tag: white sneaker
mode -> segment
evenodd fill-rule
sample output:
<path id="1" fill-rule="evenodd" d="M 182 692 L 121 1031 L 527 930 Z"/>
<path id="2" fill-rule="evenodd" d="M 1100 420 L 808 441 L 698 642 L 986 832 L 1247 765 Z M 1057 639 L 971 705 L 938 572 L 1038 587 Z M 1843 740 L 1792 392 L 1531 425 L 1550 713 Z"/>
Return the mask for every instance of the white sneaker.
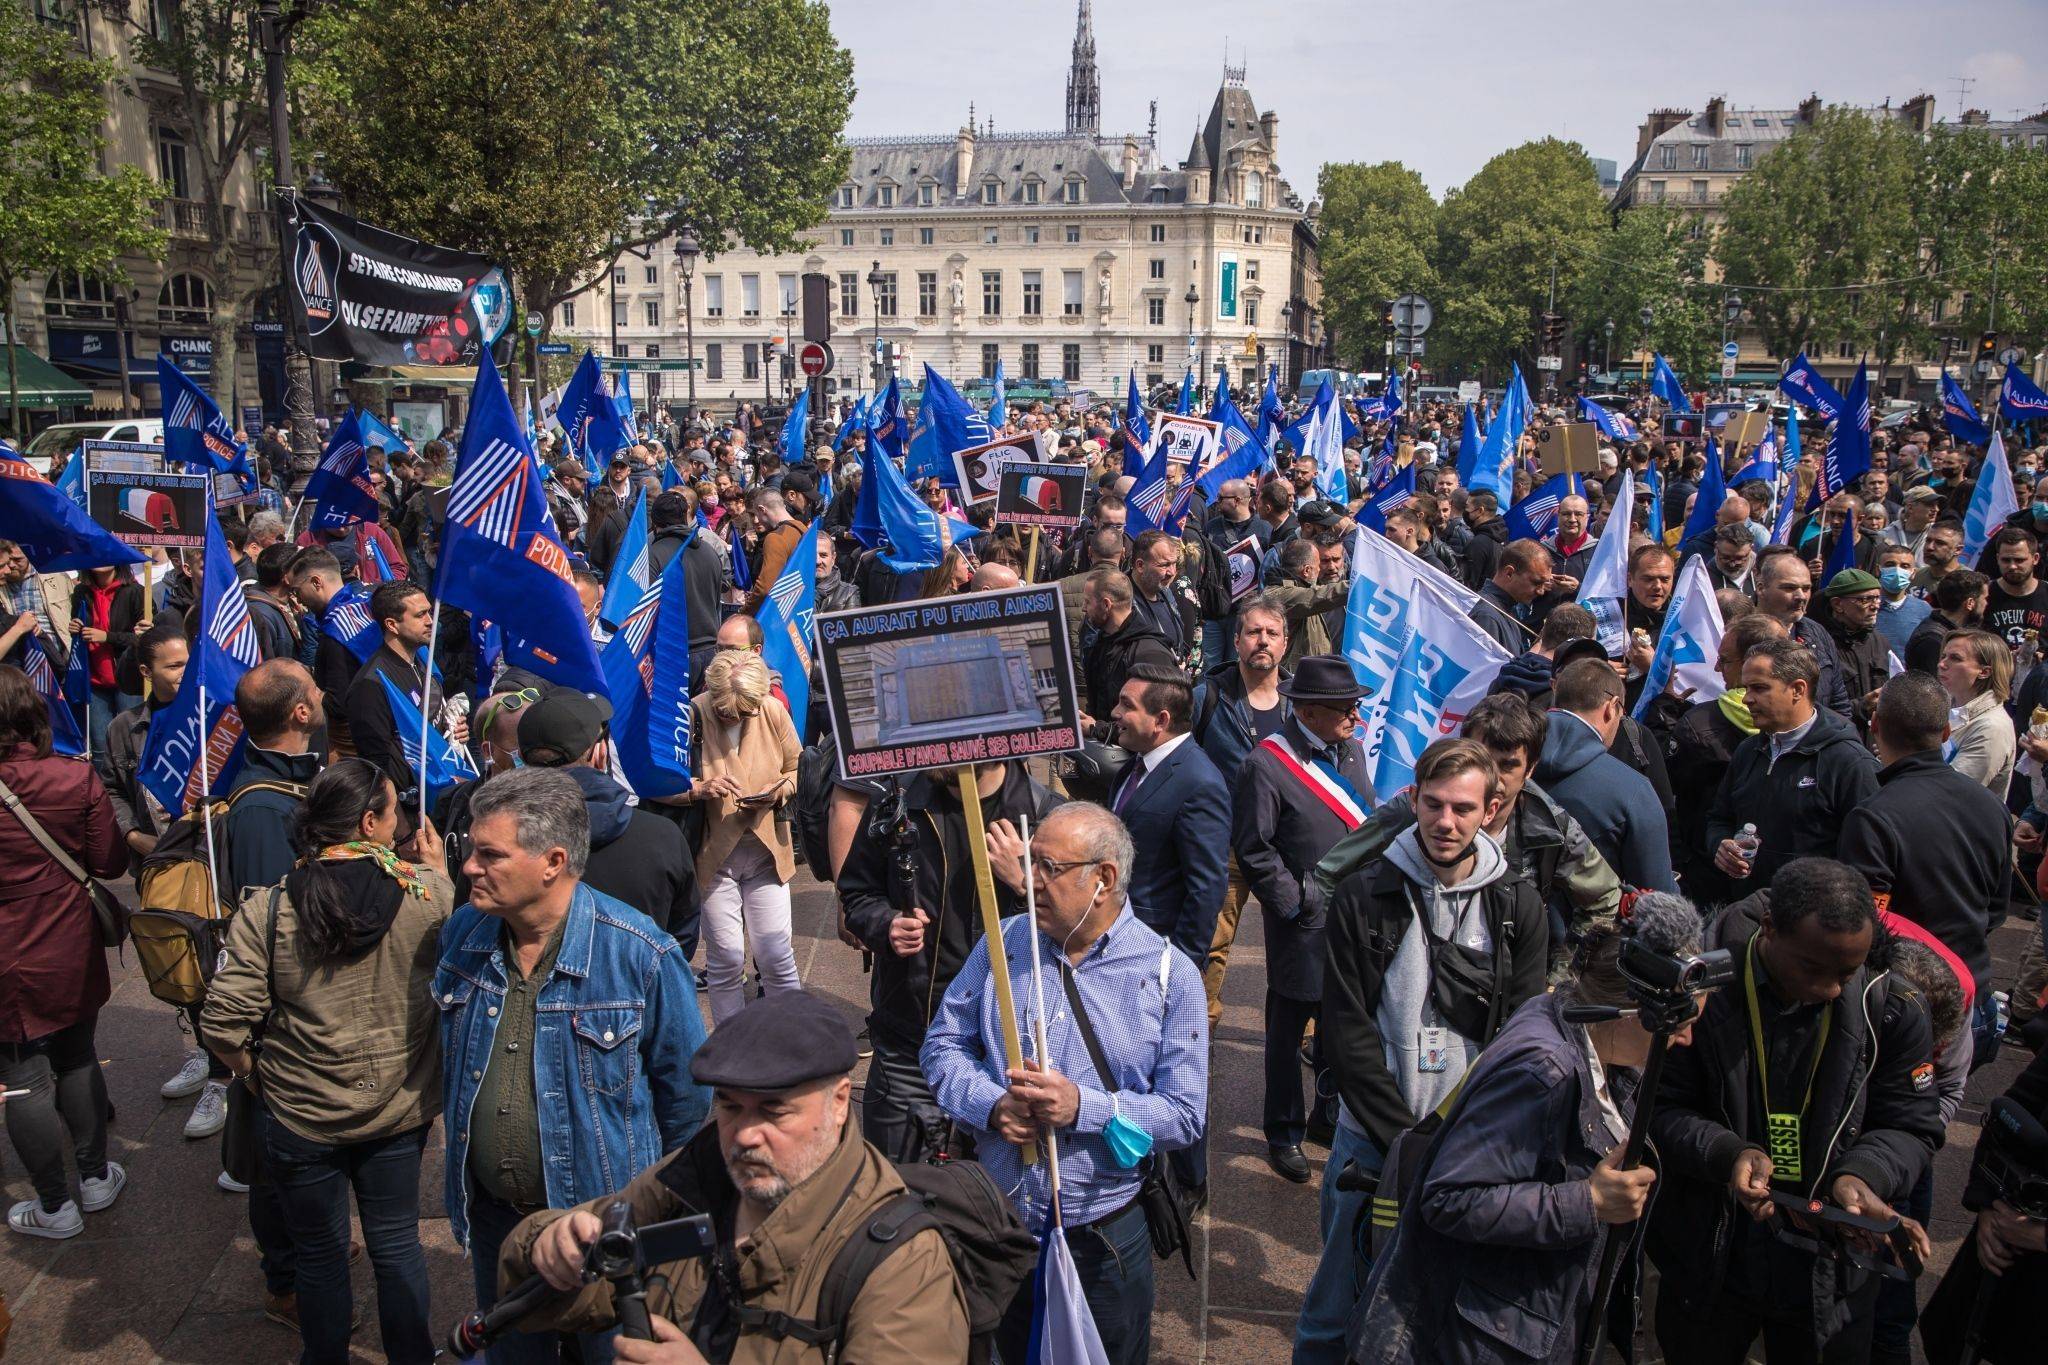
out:
<path id="1" fill-rule="evenodd" d="M 223 1170 L 218 1174 L 216 1182 L 217 1188 L 226 1193 L 235 1194 L 247 1194 L 250 1189 L 249 1185 L 236 1180 Z"/>
<path id="2" fill-rule="evenodd" d="M 99 1178 L 81 1178 L 81 1191 L 80 1204 L 85 1212 L 98 1212 L 112 1205 L 125 1186 L 127 1178 L 123 1167 L 119 1163 L 108 1161 L 106 1175 Z"/>
<path id="3" fill-rule="evenodd" d="M 193 1049 L 188 1054 L 179 1071 L 160 1088 L 160 1095 L 166 1099 L 178 1099 L 191 1096 L 199 1092 L 208 1079 L 209 1061 L 206 1053 L 199 1049 Z"/>
<path id="4" fill-rule="evenodd" d="M 183 1128 L 186 1139 L 198 1139 L 217 1134 L 225 1125 L 226 1085 L 220 1082 L 206 1081 L 198 1101 Z"/>
<path id="5" fill-rule="evenodd" d="M 9 1226 L 18 1233 L 47 1239 L 60 1240 L 78 1236 L 84 1229 L 83 1218 L 76 1203 L 68 1198 L 56 1213 L 44 1212 L 38 1200 L 33 1198 L 14 1205 L 8 1215 Z"/>

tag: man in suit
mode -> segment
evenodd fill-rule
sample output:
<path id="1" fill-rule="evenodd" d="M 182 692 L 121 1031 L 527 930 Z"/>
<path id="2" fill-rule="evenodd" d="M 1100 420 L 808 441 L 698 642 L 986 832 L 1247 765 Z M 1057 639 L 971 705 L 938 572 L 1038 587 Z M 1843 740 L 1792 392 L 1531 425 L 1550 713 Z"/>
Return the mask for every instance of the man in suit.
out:
<path id="1" fill-rule="evenodd" d="M 1142 662 L 1132 668 L 1112 712 L 1121 745 L 1135 756 L 1111 798 L 1111 806 L 1129 831 L 1137 851 L 1127 891 L 1135 916 L 1189 957 L 1199 969 L 1205 967 L 1228 882 L 1231 799 L 1223 777 L 1192 736 L 1193 688 L 1184 672 Z M 1178 1183 L 1192 1208 L 1207 1201 L 1206 1139 L 1169 1155 Z"/>
<path id="2" fill-rule="evenodd" d="M 1285 1179 L 1306 1184 L 1311 1172 L 1300 1146 L 1308 1127 L 1298 1052 L 1306 1028 L 1317 1017 L 1322 993 L 1326 898 L 1314 878 L 1315 865 L 1376 805 L 1362 746 L 1356 738 L 1358 703 L 1366 694 L 1342 656 L 1308 656 L 1278 691 L 1293 704 L 1293 714 L 1281 728 L 1257 744 L 1240 768 L 1233 813 L 1232 849 L 1263 911 L 1267 949 L 1264 1129 L 1270 1166 Z M 1328 1133 L 1334 1122 L 1334 1107 L 1317 1097 L 1317 1127 Z M 1319 1036 L 1312 1060 L 1318 1071 L 1322 1066 Z"/>

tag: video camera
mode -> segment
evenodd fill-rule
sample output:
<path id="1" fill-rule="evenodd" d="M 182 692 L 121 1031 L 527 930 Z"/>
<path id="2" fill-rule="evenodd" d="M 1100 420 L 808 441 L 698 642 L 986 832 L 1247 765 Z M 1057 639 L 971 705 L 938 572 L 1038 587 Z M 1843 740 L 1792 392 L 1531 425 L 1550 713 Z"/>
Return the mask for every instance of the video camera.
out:
<path id="1" fill-rule="evenodd" d="M 1789 1215 L 1798 1232 L 1779 1231 L 1783 1239 L 1806 1250 L 1843 1259 L 1891 1279 L 1910 1281 L 1920 1275 L 1923 1266 L 1899 1214 L 1883 1219 L 1854 1214 L 1831 1202 L 1773 1191 L 1771 1198 L 1775 1206 Z M 1858 1235 L 1880 1240 L 1889 1247 L 1895 1259 L 1892 1263 L 1871 1257 L 1857 1242 Z"/>
<path id="2" fill-rule="evenodd" d="M 1676 955 L 1658 949 L 1633 933 L 1624 938 L 1617 964 L 1639 1009 L 1643 1026 L 1653 1033 L 1672 1033 L 1698 1015 L 1695 994 L 1727 984 L 1734 979 L 1734 959 L 1729 949 L 1719 949 L 1698 954 Z"/>
<path id="3" fill-rule="evenodd" d="M 2000 1096 L 1990 1102 L 1983 1131 L 1985 1136 L 1978 1159 L 1978 1171 L 1991 1187 L 1994 1199 L 2003 1201 L 2026 1218 L 2048 1219 L 2048 1128 L 2010 1097 Z"/>

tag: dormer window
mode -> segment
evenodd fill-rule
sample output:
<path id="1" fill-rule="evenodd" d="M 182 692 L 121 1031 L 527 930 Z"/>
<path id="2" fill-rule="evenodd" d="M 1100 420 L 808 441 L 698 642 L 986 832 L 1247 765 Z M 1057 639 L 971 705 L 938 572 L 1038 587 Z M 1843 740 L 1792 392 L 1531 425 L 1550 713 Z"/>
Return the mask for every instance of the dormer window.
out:
<path id="1" fill-rule="evenodd" d="M 919 184 L 917 195 L 918 206 L 929 207 L 935 204 L 935 187 L 930 181 Z"/>
<path id="2" fill-rule="evenodd" d="M 885 208 L 895 207 L 896 190 L 894 185 L 885 184 L 878 187 L 878 206 Z"/>
<path id="3" fill-rule="evenodd" d="M 1245 185 L 1245 206 L 1251 208 L 1263 207 L 1264 195 L 1264 180 L 1261 172 L 1251 171 L 1246 174 Z"/>
<path id="4" fill-rule="evenodd" d="M 985 205 L 996 205 L 999 201 L 999 185 L 995 179 L 991 178 L 984 181 L 981 187 L 981 203 Z"/>
<path id="5" fill-rule="evenodd" d="M 1030 179 L 1023 184 L 1023 201 L 1027 204 L 1036 204 L 1040 202 L 1041 183 L 1035 179 Z"/>
<path id="6" fill-rule="evenodd" d="M 857 192 L 853 185 L 843 185 L 838 192 L 838 207 L 849 209 L 855 207 Z"/>
<path id="7" fill-rule="evenodd" d="M 1064 202 L 1071 204 L 1083 203 L 1085 186 L 1084 181 L 1079 177 L 1070 177 L 1064 182 L 1063 191 Z"/>

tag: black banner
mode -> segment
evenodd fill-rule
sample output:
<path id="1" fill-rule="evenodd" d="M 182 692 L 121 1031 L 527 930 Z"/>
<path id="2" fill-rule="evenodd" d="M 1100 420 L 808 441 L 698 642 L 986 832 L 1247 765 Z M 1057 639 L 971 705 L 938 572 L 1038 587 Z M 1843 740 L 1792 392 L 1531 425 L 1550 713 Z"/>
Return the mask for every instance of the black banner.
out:
<path id="1" fill-rule="evenodd" d="M 494 343 L 511 321 L 512 300 L 505 270 L 480 256 L 428 245 L 320 207 L 301 197 L 295 199 L 291 302 L 304 322 L 314 357 L 384 366 L 406 364 L 466 366 L 477 363 L 481 345 Z"/>

